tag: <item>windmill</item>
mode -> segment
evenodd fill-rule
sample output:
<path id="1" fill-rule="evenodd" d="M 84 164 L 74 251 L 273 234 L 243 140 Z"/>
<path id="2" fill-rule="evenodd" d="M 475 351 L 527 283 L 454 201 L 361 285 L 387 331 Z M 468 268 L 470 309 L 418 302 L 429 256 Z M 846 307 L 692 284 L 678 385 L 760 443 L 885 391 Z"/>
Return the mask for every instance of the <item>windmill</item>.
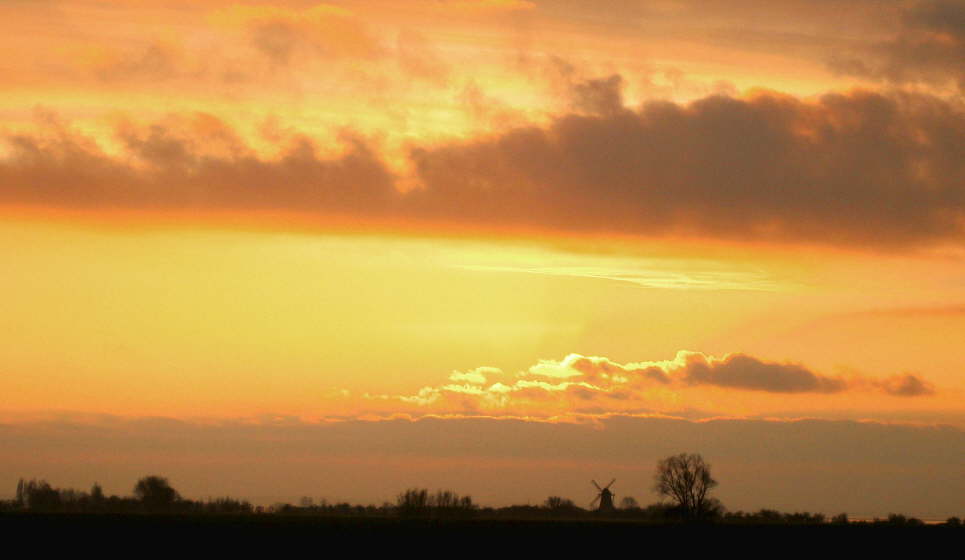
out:
<path id="1" fill-rule="evenodd" d="M 602 489 L 599 484 L 594 480 L 590 480 L 599 492 L 596 498 L 590 503 L 591 509 L 599 500 L 599 506 L 596 511 L 614 511 L 615 509 L 613 502 L 614 494 L 609 489 L 615 481 L 614 479 Z"/>

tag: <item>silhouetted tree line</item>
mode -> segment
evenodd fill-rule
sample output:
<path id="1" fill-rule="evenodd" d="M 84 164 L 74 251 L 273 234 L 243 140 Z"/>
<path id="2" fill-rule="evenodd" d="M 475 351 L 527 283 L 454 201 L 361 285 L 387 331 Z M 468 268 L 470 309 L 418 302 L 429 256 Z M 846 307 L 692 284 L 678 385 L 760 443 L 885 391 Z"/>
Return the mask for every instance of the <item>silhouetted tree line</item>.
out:
<path id="1" fill-rule="evenodd" d="M 817 525 L 829 522 L 824 514 L 807 512 L 785 513 L 769 509 L 762 509 L 756 512 L 746 512 L 740 511 L 723 513 L 721 520 L 728 523 L 741 524 L 768 525 L 772 524 L 779 525 Z M 832 518 L 832 522 L 838 524 L 845 524 L 849 522 L 846 514 L 841 514 Z"/>
<path id="2" fill-rule="evenodd" d="M 249 502 L 226 497 L 198 501 L 185 499 L 161 476 L 148 476 L 139 480 L 133 490 L 134 496 L 105 495 L 101 486 L 95 483 L 89 492 L 73 489 L 54 488 L 45 480 L 19 480 L 14 500 L 0 503 L 0 511 L 25 511 L 51 513 L 250 513 L 255 510 Z"/>
<path id="3" fill-rule="evenodd" d="M 394 514 L 394 506 L 386 502 L 380 506 L 372 505 L 354 505 L 347 502 L 329 503 L 324 498 L 317 503 L 311 497 L 302 497 L 297 505 L 286 503 L 278 503 L 262 511 L 270 513 L 293 515 L 313 515 L 347 517 L 387 517 Z"/>
<path id="4" fill-rule="evenodd" d="M 625 497 L 616 510 L 604 513 L 578 506 L 573 500 L 559 496 L 550 496 L 541 505 L 516 505 L 499 508 L 479 507 L 470 496 L 460 495 L 450 490 L 429 491 L 423 488 L 410 488 L 399 494 L 394 504 L 386 502 L 379 506 L 335 503 L 304 497 L 297 504 L 280 503 L 269 508 L 253 507 L 249 502 L 226 497 L 203 500 L 184 499 L 165 478 L 155 475 L 141 478 L 134 487 L 132 496 L 105 495 L 101 486 L 95 483 L 88 492 L 72 489 L 53 488 L 46 480 L 19 480 L 14 500 L 0 501 L 0 512 L 91 513 L 259 514 L 379 517 L 467 518 L 476 517 L 486 519 L 622 519 L 659 524 L 693 521 L 693 513 L 686 504 L 662 502 L 642 507 L 631 497 Z M 807 512 L 787 513 L 766 509 L 755 512 L 726 512 L 719 501 L 713 500 L 703 506 L 701 521 L 721 524 L 748 525 L 843 525 L 854 524 L 911 527 L 925 525 L 921 519 L 892 513 L 888 518 L 854 522 L 844 513 L 828 518 L 824 514 Z M 965 527 L 959 517 L 950 517 L 943 525 L 951 527 Z"/>
<path id="5" fill-rule="evenodd" d="M 401 516 L 411 517 L 415 516 L 424 517 L 471 517 L 476 513 L 478 506 L 474 504 L 470 496 L 460 496 L 451 490 L 439 490 L 431 494 L 427 489 L 411 488 L 397 495 L 396 506 L 396 513 Z"/>

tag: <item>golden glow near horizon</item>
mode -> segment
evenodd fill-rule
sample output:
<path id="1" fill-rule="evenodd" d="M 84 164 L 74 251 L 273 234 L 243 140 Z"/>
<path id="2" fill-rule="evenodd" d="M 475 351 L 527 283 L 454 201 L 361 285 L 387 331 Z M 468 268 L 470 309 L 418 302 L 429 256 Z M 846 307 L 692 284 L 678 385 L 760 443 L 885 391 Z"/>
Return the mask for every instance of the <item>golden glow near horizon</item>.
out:
<path id="1" fill-rule="evenodd" d="M 12 255 L 0 286 L 9 297 L 3 320 L 6 375 L 1 381 L 7 411 L 53 410 L 197 417 L 244 417 L 285 412 L 309 418 L 393 413 L 519 414 L 520 408 L 507 404 L 486 409 L 459 405 L 414 407 L 404 397 L 424 387 L 445 386 L 449 372 L 488 367 L 502 370 L 498 381 L 510 384 L 537 361 L 559 359 L 572 352 L 592 352 L 623 363 L 667 359 L 682 349 L 721 355 L 742 351 L 775 362 L 797 361 L 825 376 L 857 376 L 870 381 L 852 392 L 788 394 L 683 385 L 654 385 L 628 403 L 609 403 L 613 411 L 651 409 L 668 414 L 694 407 L 716 415 L 838 415 L 842 405 L 863 417 L 923 420 L 945 413 L 947 422 L 962 423 L 957 404 L 964 386 L 954 369 L 960 313 L 944 313 L 930 297 L 936 287 L 933 258 L 894 258 L 891 265 L 904 268 L 903 279 L 917 277 L 921 287 L 881 308 L 881 298 L 893 297 L 894 285 L 882 280 L 874 258 L 863 266 L 848 258 L 849 280 L 829 282 L 821 277 L 839 266 L 833 260 L 801 269 L 788 255 L 745 259 L 647 256 L 643 245 L 635 256 L 566 251 L 530 242 L 345 234 L 296 234 L 169 228 L 128 233 L 96 228 L 13 221 L 3 226 L 3 252 Z M 912 398 L 882 394 L 874 383 L 911 370 L 942 390 L 935 396 Z M 572 401 L 545 400 L 522 405 L 526 415 L 558 415 L 585 409 Z M 894 328 L 914 324 L 916 329 L 902 332 L 897 346 Z M 362 395 L 398 395 L 372 400 Z"/>

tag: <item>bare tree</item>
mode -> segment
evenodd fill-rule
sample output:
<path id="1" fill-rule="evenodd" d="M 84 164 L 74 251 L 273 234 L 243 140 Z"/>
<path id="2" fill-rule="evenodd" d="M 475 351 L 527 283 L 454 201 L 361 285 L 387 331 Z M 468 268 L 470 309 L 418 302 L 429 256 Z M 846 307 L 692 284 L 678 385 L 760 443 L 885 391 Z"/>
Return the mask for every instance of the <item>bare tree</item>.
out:
<path id="1" fill-rule="evenodd" d="M 658 461 L 654 489 L 659 495 L 674 499 L 684 515 L 691 519 L 700 519 L 720 508 L 719 502 L 708 495 L 709 491 L 718 484 L 711 476 L 710 467 L 699 454 L 689 454 L 684 453 Z"/>

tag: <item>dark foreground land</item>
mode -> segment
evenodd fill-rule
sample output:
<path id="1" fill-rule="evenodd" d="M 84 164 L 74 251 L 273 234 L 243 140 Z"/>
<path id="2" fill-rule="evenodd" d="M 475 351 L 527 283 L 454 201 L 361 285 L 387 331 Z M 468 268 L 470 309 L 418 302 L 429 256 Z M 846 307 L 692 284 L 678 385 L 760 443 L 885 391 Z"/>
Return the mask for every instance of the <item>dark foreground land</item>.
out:
<path id="1" fill-rule="evenodd" d="M 940 543 L 963 543 L 965 529 L 943 526 L 900 527 L 855 523 L 844 525 L 707 524 L 697 525 L 599 519 L 549 520 L 519 519 L 432 519 L 424 518 L 309 516 L 266 514 L 50 514 L 21 512 L 0 514 L 0 537 L 9 542 L 25 538 L 37 542 L 135 544 L 142 549 L 178 547 L 190 544 L 217 543 L 219 547 L 243 547 L 260 542 L 280 546 L 311 543 L 319 547 L 341 541 L 363 549 L 377 547 L 418 547 L 428 552 L 441 552 L 453 544 L 452 556 L 486 551 L 495 542 L 527 542 L 548 552 L 600 545 L 607 550 L 631 546 L 642 551 L 650 547 L 676 549 L 686 557 L 698 551 L 726 550 L 792 552 L 828 550 L 833 547 L 865 552 L 902 546 L 913 547 L 921 553 Z"/>

